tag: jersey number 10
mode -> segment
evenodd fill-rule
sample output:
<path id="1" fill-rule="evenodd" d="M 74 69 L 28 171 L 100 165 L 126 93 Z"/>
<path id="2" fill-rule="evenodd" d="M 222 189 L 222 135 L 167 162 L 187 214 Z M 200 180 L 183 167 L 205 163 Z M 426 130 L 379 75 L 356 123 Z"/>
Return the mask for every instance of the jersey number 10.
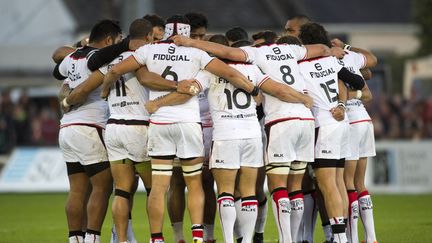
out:
<path id="1" fill-rule="evenodd" d="M 234 106 L 239 109 L 245 109 L 249 107 L 251 103 L 251 95 L 240 89 L 235 89 L 231 95 L 231 91 L 228 89 L 224 89 L 224 93 L 226 94 L 228 109 L 232 109 L 233 108 L 233 104 L 234 102 Z M 239 104 L 238 102 L 238 98 L 237 98 L 239 93 L 243 93 L 246 97 L 246 103 L 244 104 Z"/>

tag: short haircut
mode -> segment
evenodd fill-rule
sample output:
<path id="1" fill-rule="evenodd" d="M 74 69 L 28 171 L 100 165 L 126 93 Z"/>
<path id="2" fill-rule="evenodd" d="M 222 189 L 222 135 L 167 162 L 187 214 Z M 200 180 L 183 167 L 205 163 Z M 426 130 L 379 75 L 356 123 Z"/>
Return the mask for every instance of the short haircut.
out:
<path id="1" fill-rule="evenodd" d="M 175 23 L 190 24 L 189 20 L 185 17 L 182 15 L 174 15 L 170 17 L 166 20 L 167 25 L 169 23 Z"/>
<path id="2" fill-rule="evenodd" d="M 301 14 L 297 14 L 299 15 L 294 15 L 294 16 L 289 18 L 289 20 L 293 20 L 295 19 L 299 20 L 302 25 L 308 23 L 310 23 L 312 21 L 311 18 L 310 19 L 307 15 Z"/>
<path id="3" fill-rule="evenodd" d="M 225 33 L 225 35 L 229 41 L 234 42 L 241 40 L 248 40 L 248 34 L 245 29 L 244 29 L 241 27 L 234 27 L 230 29 Z"/>
<path id="4" fill-rule="evenodd" d="M 214 34 L 216 35 L 212 35 L 208 40 L 210 42 L 212 42 L 220 44 L 227 46 L 229 46 L 229 44 L 228 40 L 224 35 L 220 34 Z"/>
<path id="5" fill-rule="evenodd" d="M 251 46 L 253 43 L 248 40 L 241 40 L 236 42 L 235 42 L 231 44 L 231 47 L 240 47 L 247 46 Z"/>
<path id="6" fill-rule="evenodd" d="M 153 27 L 151 23 L 148 20 L 140 18 L 141 19 L 137 19 L 132 22 L 129 28 L 129 34 L 130 38 L 140 38 L 145 37 L 150 33 L 151 33 Z"/>
<path id="7" fill-rule="evenodd" d="M 142 18 L 148 20 L 152 25 L 154 27 L 160 27 L 164 28 L 165 26 L 165 20 L 161 17 L 159 15 L 153 14 L 147 14 Z"/>
<path id="8" fill-rule="evenodd" d="M 297 37 L 289 35 L 286 35 L 281 37 L 275 42 L 278 44 L 287 44 L 302 45 L 301 40 Z"/>
<path id="9" fill-rule="evenodd" d="M 299 37 L 302 41 L 303 44 L 323 44 L 329 46 L 327 47 L 331 47 L 331 43 L 327 32 L 323 26 L 317 23 L 310 23 L 303 25 L 300 30 L 300 34 Z"/>
<path id="10" fill-rule="evenodd" d="M 278 36 L 277 35 L 275 32 L 268 30 L 264 31 L 262 31 L 257 33 L 253 35 L 252 36 L 253 40 L 264 39 L 266 43 L 274 43 L 276 40 Z"/>
<path id="11" fill-rule="evenodd" d="M 204 15 L 200 13 L 189 13 L 185 14 L 185 16 L 189 21 L 190 27 L 191 25 L 191 30 L 193 31 L 196 29 L 203 27 L 207 29 L 208 25 L 208 21 L 205 15 Z"/>
<path id="12" fill-rule="evenodd" d="M 122 31 L 118 21 L 110 20 L 106 19 L 100 21 L 96 24 L 93 27 L 90 34 L 89 38 L 89 42 L 96 42 L 101 41 L 108 37 L 116 38 L 118 35 L 122 33 Z"/>

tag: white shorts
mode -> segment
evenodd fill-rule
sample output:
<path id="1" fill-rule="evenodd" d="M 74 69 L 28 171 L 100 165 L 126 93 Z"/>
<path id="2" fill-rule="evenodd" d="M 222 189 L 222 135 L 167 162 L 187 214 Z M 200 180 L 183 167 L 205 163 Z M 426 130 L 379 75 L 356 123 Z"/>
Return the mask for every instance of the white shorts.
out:
<path id="1" fill-rule="evenodd" d="M 276 123 L 276 124 L 266 126 L 266 131 L 268 143 L 266 151 L 266 164 L 289 162 L 295 161 L 310 162 L 314 162 L 314 130 L 315 126 L 313 120 L 289 120 Z"/>
<path id="2" fill-rule="evenodd" d="M 135 162 L 139 162 L 148 161 L 149 159 L 147 151 L 148 126 L 144 125 L 130 125 L 108 124 L 106 127 L 105 138 L 106 148 L 107 146 L 108 157 L 110 161 L 116 161 L 125 159 L 129 159 Z"/>
<path id="3" fill-rule="evenodd" d="M 61 128 L 59 134 L 59 145 L 63 155 L 65 162 L 80 162 L 83 166 L 108 161 L 107 153 L 103 141 L 103 129 L 99 127 L 88 125 L 72 125 Z"/>
<path id="4" fill-rule="evenodd" d="M 203 157 L 204 153 L 203 136 L 201 126 L 197 123 L 175 123 L 173 124 L 167 124 L 163 125 L 155 124 L 150 124 L 148 131 L 148 150 L 149 156 L 170 156 L 174 155 L 182 159 L 198 157 Z"/>
<path id="5" fill-rule="evenodd" d="M 210 151 L 211 149 L 212 139 L 213 127 L 203 127 L 203 140 L 204 144 L 205 156 L 207 158 L 209 158 Z"/>
<path id="6" fill-rule="evenodd" d="M 348 157 L 347 160 L 359 160 L 359 158 L 367 157 L 371 157 L 376 155 L 373 123 L 370 121 L 365 122 L 361 122 L 352 124 L 349 125 L 350 139 L 350 144 L 351 156 Z"/>
<path id="7" fill-rule="evenodd" d="M 350 155 L 349 142 L 349 124 L 346 122 L 337 122 L 319 127 L 315 147 L 315 158 L 322 159 L 339 159 L 346 158 Z"/>
<path id="8" fill-rule="evenodd" d="M 210 158 L 210 169 L 214 168 L 229 169 L 240 169 L 240 167 L 263 167 L 262 138 L 252 138 L 250 139 L 222 140 L 213 142 Z"/>

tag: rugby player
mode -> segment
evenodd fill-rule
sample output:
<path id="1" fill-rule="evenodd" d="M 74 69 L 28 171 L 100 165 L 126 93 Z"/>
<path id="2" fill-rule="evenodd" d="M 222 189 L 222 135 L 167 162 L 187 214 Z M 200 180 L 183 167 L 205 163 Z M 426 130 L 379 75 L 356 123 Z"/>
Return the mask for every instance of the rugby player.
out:
<path id="1" fill-rule="evenodd" d="M 363 89 L 356 91 L 350 89 L 348 94 L 347 109 L 347 113 L 350 126 L 350 142 L 351 156 L 347 158 L 345 165 L 344 178 L 345 184 L 348 192 L 349 206 L 349 217 L 347 231 L 347 235 L 350 242 L 358 242 L 357 222 L 359 215 L 359 209 L 365 232 L 365 242 L 370 243 L 377 243 L 374 225 L 373 214 L 373 204 L 368 192 L 364 184 L 364 180 L 367 162 L 367 158 L 375 155 L 375 145 L 372 121 L 363 104 L 372 99 L 372 95 L 366 84 Z M 377 58 L 370 52 L 361 48 L 351 47 L 338 39 L 332 39 L 332 45 L 344 48 L 347 53 L 341 61 L 342 65 L 355 74 L 363 76 L 362 69 L 368 69 L 374 67 L 377 63 Z"/>
<path id="2" fill-rule="evenodd" d="M 272 31 L 266 30 L 267 31 L 262 31 L 252 35 L 252 39 L 254 40 L 254 45 L 257 45 L 265 43 L 274 43 L 278 37 L 276 33 Z"/>
<path id="3" fill-rule="evenodd" d="M 59 144 L 66 162 L 70 186 L 69 196 L 66 205 L 66 212 L 69 230 L 69 242 L 84 242 L 82 229 L 86 227 L 82 225 L 85 209 L 87 207 L 87 229 L 85 235 L 85 242 L 100 242 L 100 232 L 108 204 L 108 200 L 112 190 L 112 179 L 102 133 L 107 119 L 107 107 L 106 102 L 100 99 L 97 91 L 91 94 L 84 104 L 65 113 L 61 121 L 61 127 L 59 135 Z M 87 67 L 87 57 L 95 50 L 119 42 L 121 38 L 121 30 L 117 22 L 109 20 L 102 20 L 92 28 L 89 39 L 89 44 L 68 55 L 61 63 L 57 65 L 53 73 L 56 78 L 62 80 L 68 78 L 70 87 L 75 88 L 88 77 L 91 72 Z M 88 185 L 93 187 L 87 205 L 85 204 Z"/>
<path id="4" fill-rule="evenodd" d="M 226 31 L 225 35 L 229 42 L 229 46 L 238 41 L 242 41 L 244 40 L 248 41 L 249 37 L 247 31 L 241 27 L 234 27 Z"/>
<path id="5" fill-rule="evenodd" d="M 164 197 L 169 185 L 172 172 L 172 163 L 175 156 L 179 157 L 182 164 L 183 173 L 188 191 L 188 208 L 190 213 L 192 225 L 192 234 L 194 242 L 203 242 L 203 217 L 204 193 L 202 189 L 201 170 L 204 152 L 201 129 L 198 123 L 200 123 L 198 101 L 194 96 L 191 100 L 181 105 L 163 107 L 151 115 L 150 120 L 148 149 L 152 165 L 152 190 L 149 197 L 148 210 L 150 220 L 151 242 L 163 242 L 162 226 L 165 201 Z M 189 36 L 191 27 L 183 16 L 176 15 L 169 18 L 165 29 L 165 41 L 141 47 L 130 57 L 113 67 L 105 77 L 101 97 L 107 96 L 110 87 L 122 74 L 135 70 L 141 66 L 146 65 L 149 70 L 175 81 L 182 79 L 195 77 L 199 70 L 205 69 L 232 82 L 237 86 L 245 90 L 254 96 L 258 95 L 258 89 L 251 84 L 245 77 L 219 60 L 211 57 L 201 50 L 176 46 L 172 41 L 166 39 L 177 34 Z M 166 95 L 166 92 L 150 91 L 150 99 L 154 99 Z"/>
<path id="6" fill-rule="evenodd" d="M 147 20 L 152 24 L 153 28 L 152 30 L 153 34 L 153 41 L 158 41 L 162 40 L 163 36 L 164 36 L 165 20 L 161 17 L 155 14 L 147 14 L 142 18 Z"/>
<path id="7" fill-rule="evenodd" d="M 316 135 L 315 154 L 315 161 L 312 165 L 314 168 L 319 188 L 323 195 L 326 208 L 333 234 L 333 238 L 331 242 L 344 243 L 348 242 L 345 232 L 344 213 L 344 206 L 342 197 L 346 194 L 346 189 L 340 179 L 343 174 L 344 163 L 346 157 L 350 156 L 350 152 L 348 148 L 349 142 L 349 132 L 347 120 L 345 113 L 346 90 L 344 90 L 345 86 L 338 81 L 339 79 L 349 84 L 355 89 L 362 89 L 365 84 L 363 79 L 359 76 L 351 73 L 339 63 L 337 58 L 333 57 L 317 57 L 319 58 L 303 60 L 299 62 L 300 70 L 306 81 L 308 91 L 314 99 L 314 105 L 312 111 L 315 118 Z M 300 38 L 304 44 L 316 44 L 320 43 L 331 47 L 330 41 L 325 30 L 321 25 L 314 23 L 309 23 L 301 26 Z"/>

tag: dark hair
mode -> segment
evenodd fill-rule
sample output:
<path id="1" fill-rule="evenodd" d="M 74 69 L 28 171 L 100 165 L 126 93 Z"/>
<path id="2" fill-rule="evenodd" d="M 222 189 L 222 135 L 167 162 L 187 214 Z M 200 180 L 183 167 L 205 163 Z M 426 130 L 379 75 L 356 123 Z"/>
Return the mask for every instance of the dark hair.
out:
<path id="1" fill-rule="evenodd" d="M 189 21 L 191 27 L 191 31 L 194 31 L 195 29 L 203 27 L 207 29 L 208 25 L 208 21 L 206 17 L 203 14 L 199 13 L 188 13 L 184 15 Z"/>
<path id="2" fill-rule="evenodd" d="M 214 34 L 216 35 L 212 35 L 208 40 L 210 42 L 212 42 L 220 44 L 227 46 L 229 45 L 228 39 L 223 35 L 221 34 Z"/>
<path id="3" fill-rule="evenodd" d="M 329 46 L 327 47 L 331 47 L 331 43 L 327 32 L 322 25 L 321 25 L 317 23 L 307 23 L 301 27 L 300 32 L 299 38 L 301 39 L 303 44 L 323 44 Z"/>
<path id="4" fill-rule="evenodd" d="M 141 19 L 137 19 L 132 22 L 129 28 L 129 34 L 130 38 L 139 38 L 146 37 L 149 33 L 153 32 L 152 31 L 153 26 L 151 24 L 148 20 L 140 18 Z"/>
<path id="5" fill-rule="evenodd" d="M 177 23 L 190 24 L 189 20 L 185 17 L 182 15 L 174 15 L 170 17 L 166 20 L 167 25 L 169 23 Z"/>
<path id="6" fill-rule="evenodd" d="M 239 40 L 241 41 L 237 41 L 231 44 L 231 47 L 240 47 L 247 46 L 251 46 L 253 43 L 248 40 Z"/>
<path id="7" fill-rule="evenodd" d="M 225 35 L 229 41 L 234 42 L 241 40 L 248 40 L 248 34 L 245 29 L 244 29 L 240 27 L 234 27 L 230 29 L 225 33 Z"/>
<path id="8" fill-rule="evenodd" d="M 253 40 L 264 39 L 266 43 L 274 43 L 276 40 L 278 36 L 277 35 L 275 32 L 268 30 L 264 31 L 262 31 L 257 33 L 253 35 L 252 36 Z"/>
<path id="9" fill-rule="evenodd" d="M 147 14 L 142 18 L 148 20 L 152 25 L 154 27 L 160 27 L 164 28 L 165 26 L 165 20 L 161 17 L 159 15 L 153 14 Z"/>
<path id="10" fill-rule="evenodd" d="M 297 37 L 289 35 L 286 35 L 281 37 L 275 42 L 278 44 L 287 44 L 302 45 L 301 40 Z"/>
<path id="11" fill-rule="evenodd" d="M 89 42 L 96 42 L 101 41 L 108 37 L 116 38 L 118 35 L 122 33 L 122 31 L 118 21 L 110 20 L 106 19 L 100 21 L 96 24 L 93 27 L 90 34 L 89 38 Z"/>

